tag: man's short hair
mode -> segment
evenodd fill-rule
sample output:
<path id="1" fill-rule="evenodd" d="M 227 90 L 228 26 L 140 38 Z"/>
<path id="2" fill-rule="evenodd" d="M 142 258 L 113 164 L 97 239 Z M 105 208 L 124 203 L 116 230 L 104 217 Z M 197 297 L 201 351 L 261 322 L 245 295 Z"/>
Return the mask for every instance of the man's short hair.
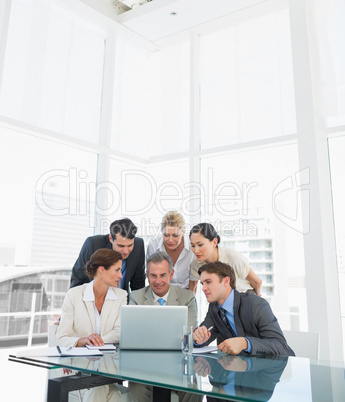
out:
<path id="1" fill-rule="evenodd" d="M 219 276 L 220 280 L 221 280 L 226 277 L 230 277 L 230 285 L 232 289 L 236 289 L 236 278 L 234 270 L 230 265 L 218 261 L 210 263 L 201 266 L 198 271 L 199 275 L 201 275 L 201 273 L 205 271 L 211 274 L 213 273 Z"/>
<path id="2" fill-rule="evenodd" d="M 134 239 L 137 232 L 137 228 L 131 220 L 127 218 L 122 218 L 124 219 L 116 220 L 110 224 L 110 233 L 113 240 L 116 240 L 116 234 L 120 234 L 123 237 L 127 239 Z"/>
<path id="3" fill-rule="evenodd" d="M 169 270 L 170 274 L 173 268 L 173 264 L 172 261 L 170 257 L 166 252 L 162 251 L 156 251 L 156 252 L 151 255 L 151 256 L 147 258 L 147 269 L 149 269 L 149 264 L 151 261 L 154 265 L 163 261 L 167 261 L 169 265 Z"/>

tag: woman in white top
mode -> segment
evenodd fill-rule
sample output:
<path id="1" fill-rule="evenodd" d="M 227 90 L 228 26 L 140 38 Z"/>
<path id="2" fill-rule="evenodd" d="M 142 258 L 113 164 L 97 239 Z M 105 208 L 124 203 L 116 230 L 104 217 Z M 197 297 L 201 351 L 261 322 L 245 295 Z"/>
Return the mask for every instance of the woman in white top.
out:
<path id="1" fill-rule="evenodd" d="M 119 342 L 120 325 L 120 311 L 121 305 L 127 304 L 127 292 L 117 287 L 122 276 L 121 270 L 122 262 L 122 257 L 120 253 L 111 249 L 98 249 L 90 258 L 86 265 L 86 273 L 89 277 L 94 279 L 91 282 L 69 289 L 64 300 L 62 308 L 61 320 L 57 332 L 57 345 L 67 347 L 71 346 L 81 347 L 87 345 L 101 346 L 105 343 L 115 343 Z"/>
<path id="2" fill-rule="evenodd" d="M 240 292 L 244 292 L 248 291 L 261 296 L 260 292 L 262 281 L 254 272 L 246 258 L 238 252 L 232 249 L 219 247 L 220 237 L 213 226 L 208 223 L 201 223 L 194 226 L 193 227 L 190 232 L 190 241 L 192 250 L 195 256 L 191 264 L 190 285 L 190 289 L 195 291 L 195 281 L 199 280 L 198 269 L 206 263 L 218 261 L 228 264 L 234 269 L 236 277 L 236 289 Z"/>
<path id="3" fill-rule="evenodd" d="M 179 287 L 188 289 L 189 285 L 190 271 L 190 264 L 193 258 L 193 254 L 190 248 L 190 244 L 188 236 L 185 232 L 185 222 L 183 216 L 176 211 L 169 211 L 163 216 L 161 225 L 162 233 L 150 240 L 147 250 L 147 259 L 156 251 L 164 251 L 169 255 L 173 263 L 174 275 L 171 281 L 171 284 L 181 286 Z"/>

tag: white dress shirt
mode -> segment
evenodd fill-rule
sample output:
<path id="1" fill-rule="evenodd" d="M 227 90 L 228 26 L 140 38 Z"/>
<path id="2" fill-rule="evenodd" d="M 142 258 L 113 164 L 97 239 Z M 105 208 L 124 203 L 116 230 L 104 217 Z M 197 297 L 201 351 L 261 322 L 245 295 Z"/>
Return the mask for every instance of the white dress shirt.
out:
<path id="1" fill-rule="evenodd" d="M 154 300 L 154 304 L 157 305 L 161 305 L 159 301 L 158 300 L 158 299 L 163 298 L 165 302 L 164 305 L 168 304 L 167 303 L 168 295 L 169 295 L 170 289 L 169 290 L 165 295 L 161 297 L 157 295 L 152 291 L 153 296 Z"/>
<path id="2" fill-rule="evenodd" d="M 100 314 L 99 313 L 97 307 L 96 309 L 95 301 L 95 297 L 93 289 L 94 280 L 88 283 L 88 284 L 83 297 L 83 301 L 89 301 L 93 302 L 94 307 L 95 319 L 95 332 L 100 336 L 101 320 L 102 310 Z M 109 287 L 106 295 L 105 300 L 114 300 L 118 299 L 118 298 L 111 287 Z"/>

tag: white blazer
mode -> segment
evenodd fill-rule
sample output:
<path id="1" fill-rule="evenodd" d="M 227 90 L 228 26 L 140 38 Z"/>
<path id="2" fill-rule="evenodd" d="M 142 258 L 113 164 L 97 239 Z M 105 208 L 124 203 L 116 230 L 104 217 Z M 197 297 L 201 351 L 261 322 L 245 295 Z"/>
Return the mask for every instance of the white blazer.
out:
<path id="1" fill-rule="evenodd" d="M 61 320 L 57 330 L 57 345 L 67 347 L 76 345 L 79 338 L 87 336 L 95 332 L 95 318 L 94 303 L 91 301 L 82 301 L 86 288 L 89 284 L 82 285 L 69 289 L 65 297 L 62 308 Z M 127 304 L 127 292 L 119 288 L 114 288 L 110 288 L 116 295 L 116 300 L 106 300 L 103 306 L 101 316 L 100 335 L 105 343 L 118 343 L 120 332 L 120 311 L 121 305 Z"/>

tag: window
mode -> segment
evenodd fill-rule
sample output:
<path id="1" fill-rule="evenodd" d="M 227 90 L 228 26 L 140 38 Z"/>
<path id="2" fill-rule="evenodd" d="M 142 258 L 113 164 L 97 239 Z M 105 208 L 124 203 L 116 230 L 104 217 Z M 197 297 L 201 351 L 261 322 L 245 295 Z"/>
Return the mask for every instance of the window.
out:
<path id="1" fill-rule="evenodd" d="M 97 142 L 99 133 L 103 74 L 103 68 L 106 34 L 103 30 L 82 18 L 56 1 L 26 0 L 17 0 L 11 3 L 11 11 L 0 97 L 0 114 L 36 126 L 88 141 Z"/>
<path id="2" fill-rule="evenodd" d="M 0 237 L 0 265 L 19 265 L 67 267 L 71 267 L 77 256 L 83 240 L 89 235 L 93 234 L 93 219 L 94 191 L 92 191 L 96 181 L 96 166 L 97 158 L 95 154 L 27 135 L 19 132 L 2 127 L 0 137 L 0 168 L 3 173 L 2 184 L 6 196 L 1 197 L 0 219 L 2 223 L 2 229 Z"/>
<path id="3" fill-rule="evenodd" d="M 292 134 L 296 132 L 295 110 L 290 41 L 289 14 L 286 8 L 232 23 L 230 27 L 200 36 L 200 121 L 201 145 L 203 149 Z"/>
<path id="4" fill-rule="evenodd" d="M 124 32 L 117 36 L 116 53 L 116 68 L 114 90 L 114 99 L 112 135 L 112 147 L 118 151 L 146 159 L 152 156 L 187 151 L 189 147 L 189 77 L 190 73 L 189 66 L 189 42 L 187 41 L 170 46 L 159 51 L 141 47 Z"/>
<path id="5" fill-rule="evenodd" d="M 249 259 L 253 269 L 263 281 L 262 294 L 270 303 L 282 327 L 286 329 L 307 330 L 306 299 L 304 280 L 305 273 L 304 266 L 303 234 L 301 226 L 302 218 L 299 207 L 299 195 L 298 188 L 291 187 L 287 192 L 287 185 L 294 180 L 299 171 L 298 162 L 297 146 L 292 144 L 225 154 L 201 158 L 201 183 L 205 190 L 201 221 L 207 221 L 213 224 L 221 238 L 220 245 L 236 249 Z M 290 314 L 292 308 L 297 309 L 297 313 Z M 202 294 L 200 302 L 206 303 Z"/>

